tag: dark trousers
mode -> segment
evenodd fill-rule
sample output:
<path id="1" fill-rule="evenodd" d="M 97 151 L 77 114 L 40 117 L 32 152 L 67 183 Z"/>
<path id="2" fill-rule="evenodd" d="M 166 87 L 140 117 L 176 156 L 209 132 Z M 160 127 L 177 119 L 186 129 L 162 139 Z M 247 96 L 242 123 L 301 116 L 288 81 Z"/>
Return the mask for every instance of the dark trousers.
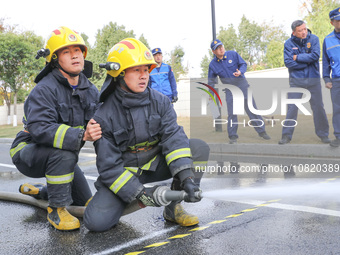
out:
<path id="1" fill-rule="evenodd" d="M 101 182 L 99 177 L 95 184 L 97 191 L 85 210 L 84 217 L 84 225 L 90 230 L 100 232 L 108 230 L 117 224 L 127 204 L 123 201 Z M 143 184 L 166 180 L 172 178 L 171 174 L 164 157 L 162 157 L 155 171 L 144 171 L 139 177 L 140 182 Z M 206 143 L 198 139 L 190 139 L 190 148 L 192 153 L 193 161 L 203 162 L 204 161 L 208 161 L 209 153 L 209 148 Z M 176 190 L 180 190 L 180 181 L 175 177 L 172 182 L 171 189 Z M 203 174 L 195 171 L 195 181 L 199 184 Z"/>
<path id="2" fill-rule="evenodd" d="M 310 85 L 302 88 L 306 89 L 310 91 L 311 95 L 310 103 L 313 114 L 313 118 L 315 130 L 316 135 L 321 138 L 322 137 L 328 137 L 329 133 L 329 126 L 327 117 L 325 112 L 322 97 L 321 86 L 320 84 Z M 284 126 L 282 130 L 282 136 L 286 136 L 290 139 L 292 139 L 293 134 L 295 127 L 294 128 L 295 122 L 293 121 L 286 121 Z M 297 106 L 294 104 L 289 104 L 287 110 L 287 114 L 286 119 L 290 119 L 297 120 L 298 110 Z M 288 99 L 299 99 L 302 97 L 302 93 L 288 93 Z"/>
<path id="3" fill-rule="evenodd" d="M 251 121 L 251 125 L 254 126 L 255 131 L 259 134 L 263 132 L 265 132 L 265 127 L 262 116 L 260 116 L 251 112 L 248 106 L 248 89 L 249 85 L 246 83 L 242 83 L 236 86 L 242 91 L 244 98 L 244 109 L 248 116 Z M 233 96 L 230 90 L 226 89 L 225 91 L 227 107 L 228 117 L 228 123 L 227 128 L 228 136 L 230 139 L 233 135 L 234 136 L 238 137 L 237 133 L 238 127 L 238 116 L 233 113 L 234 112 L 233 107 Z M 252 98 L 252 103 L 254 108 L 257 109 L 257 107 L 254 98 Z"/>
<path id="4" fill-rule="evenodd" d="M 75 205 L 83 206 L 92 195 L 91 191 L 83 173 L 77 164 L 78 158 L 78 153 L 70 151 L 62 150 L 31 143 L 25 146 L 19 153 L 15 154 L 12 160 L 19 171 L 26 176 L 33 178 L 40 178 L 48 176 L 60 177 L 74 173 L 73 180 L 67 183 L 47 183 L 46 187 L 41 191 L 41 199 L 48 199 L 50 207 L 64 207 L 72 204 Z"/>
<path id="5" fill-rule="evenodd" d="M 340 95 L 340 82 L 338 79 L 337 81 L 333 80 L 332 83 L 332 87 L 330 93 L 331 93 L 331 97 L 333 109 L 333 114 L 332 121 L 334 132 L 334 136 L 339 139 L 340 139 Z"/>

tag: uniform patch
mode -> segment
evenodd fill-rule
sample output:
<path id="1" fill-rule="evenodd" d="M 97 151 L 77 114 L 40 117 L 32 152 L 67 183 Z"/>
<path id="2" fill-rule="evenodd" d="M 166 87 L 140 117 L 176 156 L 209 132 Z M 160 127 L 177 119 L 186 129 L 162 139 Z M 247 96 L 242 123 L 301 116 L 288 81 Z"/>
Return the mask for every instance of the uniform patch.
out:
<path id="1" fill-rule="evenodd" d="M 227 62 L 231 64 L 231 63 L 234 61 L 230 60 Z"/>
<path id="2" fill-rule="evenodd" d="M 311 43 L 309 41 L 307 44 L 307 48 L 311 48 Z"/>

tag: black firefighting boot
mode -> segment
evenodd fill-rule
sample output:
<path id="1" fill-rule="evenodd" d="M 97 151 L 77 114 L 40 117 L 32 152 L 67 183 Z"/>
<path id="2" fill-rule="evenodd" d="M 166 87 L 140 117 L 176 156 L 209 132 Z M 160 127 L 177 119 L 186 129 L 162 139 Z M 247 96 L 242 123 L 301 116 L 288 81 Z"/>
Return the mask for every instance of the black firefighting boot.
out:
<path id="1" fill-rule="evenodd" d="M 191 226 L 195 225 L 199 223 L 198 217 L 194 215 L 190 214 L 184 210 L 183 206 L 180 203 L 180 201 L 174 201 L 169 204 L 169 205 L 165 207 L 163 213 L 163 217 L 168 221 L 176 223 L 180 225 L 181 226 Z"/>
<path id="2" fill-rule="evenodd" d="M 61 207 L 57 208 L 53 207 L 47 207 L 48 214 L 47 217 L 48 220 L 56 229 L 61 230 L 74 230 L 80 228 L 80 223 L 78 219 L 70 214 L 65 207 Z"/>
<path id="3" fill-rule="evenodd" d="M 43 193 L 42 195 L 41 193 L 42 190 L 45 186 L 45 184 L 39 183 L 32 184 L 28 183 L 23 183 L 25 184 L 20 185 L 19 190 L 20 193 L 31 196 L 37 199 L 44 199 Z"/>

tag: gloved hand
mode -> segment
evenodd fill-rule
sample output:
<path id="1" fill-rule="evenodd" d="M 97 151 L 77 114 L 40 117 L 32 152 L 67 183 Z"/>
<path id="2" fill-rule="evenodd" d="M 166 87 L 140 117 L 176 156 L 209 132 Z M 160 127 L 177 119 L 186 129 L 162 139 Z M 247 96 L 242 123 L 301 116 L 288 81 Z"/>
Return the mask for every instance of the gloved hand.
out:
<path id="1" fill-rule="evenodd" d="M 187 177 L 181 184 L 181 186 L 188 195 L 188 196 L 185 197 L 184 201 L 189 202 L 198 202 L 202 199 L 201 198 L 197 198 L 195 197 L 195 193 L 196 191 L 200 191 L 199 187 L 194 181 L 192 178 L 193 177 Z"/>
<path id="2" fill-rule="evenodd" d="M 157 204 L 154 199 L 153 194 L 155 190 L 159 187 L 157 184 L 156 186 L 148 188 L 144 188 L 137 196 L 137 200 L 143 204 L 145 206 L 159 207 L 162 205 Z"/>
<path id="3" fill-rule="evenodd" d="M 178 101 L 178 97 L 176 96 L 175 95 L 172 99 L 171 103 L 174 103 Z"/>

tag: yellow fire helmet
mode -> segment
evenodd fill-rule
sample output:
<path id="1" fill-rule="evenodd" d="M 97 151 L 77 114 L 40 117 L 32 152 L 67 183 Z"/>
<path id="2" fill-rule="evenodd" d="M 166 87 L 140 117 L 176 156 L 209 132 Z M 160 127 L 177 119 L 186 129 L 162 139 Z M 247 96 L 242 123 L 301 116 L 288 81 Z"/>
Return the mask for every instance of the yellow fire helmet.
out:
<path id="1" fill-rule="evenodd" d="M 63 26 L 53 31 L 47 41 L 45 48 L 48 51 L 42 56 L 46 57 L 46 62 L 51 62 L 52 57 L 54 60 L 57 56 L 55 55 L 56 51 L 64 47 L 72 45 L 77 45 L 81 46 L 82 50 L 83 50 L 84 58 L 86 58 L 87 52 L 87 48 L 83 39 L 78 33 L 73 30 L 72 30 L 67 27 Z M 46 54 L 49 53 L 48 55 Z"/>
<path id="2" fill-rule="evenodd" d="M 120 74 L 126 69 L 131 67 L 143 65 L 150 65 L 149 72 L 151 72 L 157 65 L 150 50 L 140 41 L 136 39 L 131 38 L 127 38 L 114 45 L 111 49 L 108 54 L 107 62 L 106 64 L 102 64 L 99 66 L 107 69 L 107 74 L 113 77 L 117 77 Z"/>

